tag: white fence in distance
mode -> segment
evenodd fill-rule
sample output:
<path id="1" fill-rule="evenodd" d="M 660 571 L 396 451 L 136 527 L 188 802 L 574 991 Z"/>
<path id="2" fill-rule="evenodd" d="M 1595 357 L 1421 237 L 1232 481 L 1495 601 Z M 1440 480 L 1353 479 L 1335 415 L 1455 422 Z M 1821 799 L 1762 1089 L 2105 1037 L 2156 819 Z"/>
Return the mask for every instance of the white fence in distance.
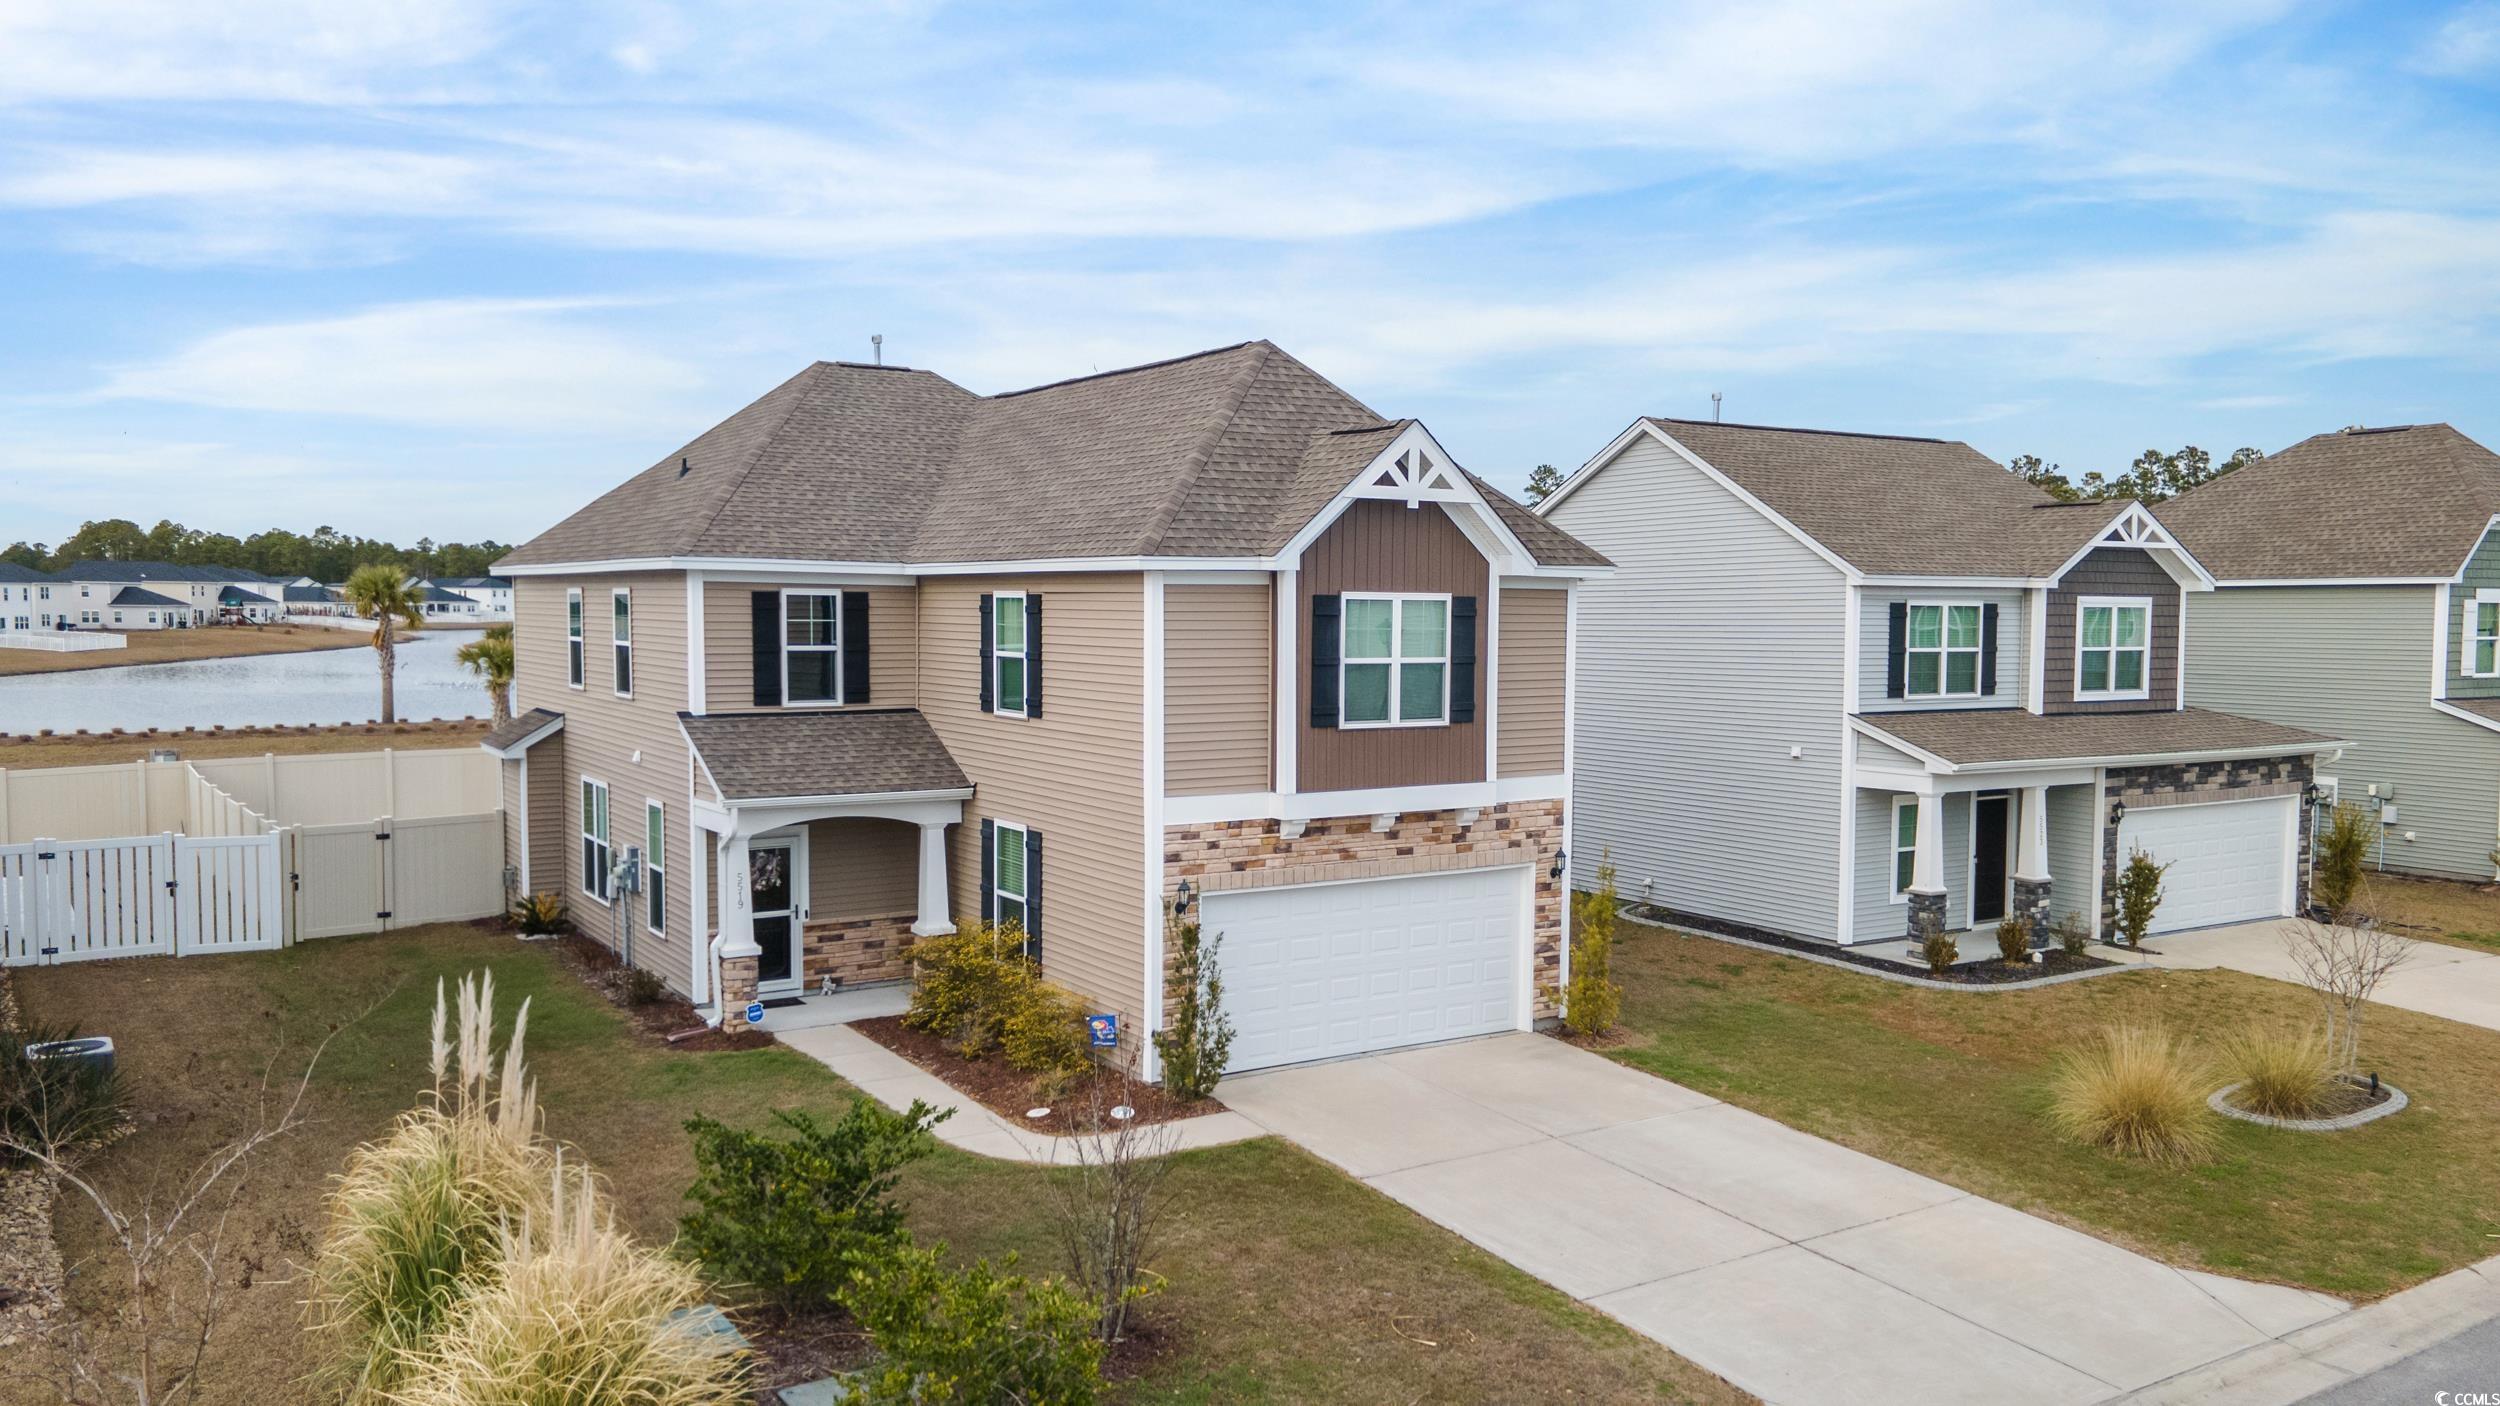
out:
<path id="1" fill-rule="evenodd" d="M 120 634 L 52 630 L 48 631 L 0 631 L 0 648 L 20 649 L 60 653 L 85 652 L 127 648 L 127 640 Z"/>
<path id="2" fill-rule="evenodd" d="M 501 807 L 501 777 L 497 759 L 474 746 L 238 757 L 166 762 L 143 761 L 65 768 L 0 768 L 0 844 L 43 838 L 63 839 L 114 838 L 192 829 L 195 776 L 275 824 L 338 824 L 391 816 L 405 819 L 482 813 Z"/>

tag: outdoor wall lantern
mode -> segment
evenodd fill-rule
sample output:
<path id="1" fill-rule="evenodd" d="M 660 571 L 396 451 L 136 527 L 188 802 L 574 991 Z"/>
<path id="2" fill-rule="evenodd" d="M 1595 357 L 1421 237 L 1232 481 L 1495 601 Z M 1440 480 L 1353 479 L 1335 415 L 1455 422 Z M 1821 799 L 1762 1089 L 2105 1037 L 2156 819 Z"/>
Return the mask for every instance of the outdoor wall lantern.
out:
<path id="1" fill-rule="evenodd" d="M 2316 808 L 2324 804 L 2326 794 L 2325 789 L 2314 780 L 2304 786 L 2302 796 L 2304 803 L 2311 808 Z"/>
<path id="2" fill-rule="evenodd" d="M 1186 916 L 1194 895 L 1193 885 L 1185 877 L 1181 882 L 1176 892 L 1174 909 L 1176 916 Z"/>
<path id="3" fill-rule="evenodd" d="M 1552 865 L 1549 870 L 1549 879 L 1559 882 L 1565 871 L 1566 855 L 1564 851 L 1558 849 Z"/>
<path id="4" fill-rule="evenodd" d="M 2109 813 L 2109 822 L 2113 827 L 2122 822 L 2127 809 L 2124 801 L 2113 801 L 2110 806 Z"/>

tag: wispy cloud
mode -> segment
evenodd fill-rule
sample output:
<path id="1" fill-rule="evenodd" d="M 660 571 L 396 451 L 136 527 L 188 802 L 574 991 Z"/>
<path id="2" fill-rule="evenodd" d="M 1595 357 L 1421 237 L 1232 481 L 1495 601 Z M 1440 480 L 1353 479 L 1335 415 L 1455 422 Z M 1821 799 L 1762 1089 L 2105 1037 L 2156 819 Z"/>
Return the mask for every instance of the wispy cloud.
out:
<path id="1" fill-rule="evenodd" d="M 2500 5 L 2487 0 L 2462 5 L 2449 15 L 2415 52 L 2411 63 L 2418 71 L 2451 78 L 2468 77 L 2500 69 Z"/>

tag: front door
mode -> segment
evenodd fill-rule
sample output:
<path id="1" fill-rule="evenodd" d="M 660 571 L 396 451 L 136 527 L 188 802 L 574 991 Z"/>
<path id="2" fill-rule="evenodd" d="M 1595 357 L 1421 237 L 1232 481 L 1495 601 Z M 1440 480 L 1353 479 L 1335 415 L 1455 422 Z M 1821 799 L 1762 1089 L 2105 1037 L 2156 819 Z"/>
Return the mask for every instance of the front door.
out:
<path id="1" fill-rule="evenodd" d="M 761 951 L 758 967 L 759 993 L 793 991 L 798 985 L 795 942 L 803 912 L 799 867 L 802 851 L 796 841 L 785 838 L 752 842 L 749 852 L 751 907 L 754 939 Z"/>
<path id="2" fill-rule="evenodd" d="M 2007 914 L 2009 880 L 2008 859 L 2012 798 L 2004 793 L 1978 796 L 1973 801 L 1973 842 L 1971 926 L 1999 923 Z"/>

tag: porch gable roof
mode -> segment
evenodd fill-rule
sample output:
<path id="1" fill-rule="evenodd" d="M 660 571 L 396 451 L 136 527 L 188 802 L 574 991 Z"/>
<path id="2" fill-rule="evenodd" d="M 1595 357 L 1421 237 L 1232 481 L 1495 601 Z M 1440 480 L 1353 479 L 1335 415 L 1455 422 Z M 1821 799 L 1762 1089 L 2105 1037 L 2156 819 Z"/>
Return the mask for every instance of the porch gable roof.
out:
<path id="1" fill-rule="evenodd" d="M 726 805 L 831 797 L 968 794 L 973 785 L 917 708 L 788 711 L 702 715 L 679 712 L 678 720 L 702 770 Z"/>
<path id="2" fill-rule="evenodd" d="M 2142 712 L 2045 715 L 2018 709 L 1959 710 L 1861 715 L 1854 719 L 1861 730 L 1906 749 L 1947 771 L 2053 764 L 2146 765 L 2190 759 L 2313 753 L 2343 747 L 2345 742 L 2315 732 L 2199 708 Z"/>

